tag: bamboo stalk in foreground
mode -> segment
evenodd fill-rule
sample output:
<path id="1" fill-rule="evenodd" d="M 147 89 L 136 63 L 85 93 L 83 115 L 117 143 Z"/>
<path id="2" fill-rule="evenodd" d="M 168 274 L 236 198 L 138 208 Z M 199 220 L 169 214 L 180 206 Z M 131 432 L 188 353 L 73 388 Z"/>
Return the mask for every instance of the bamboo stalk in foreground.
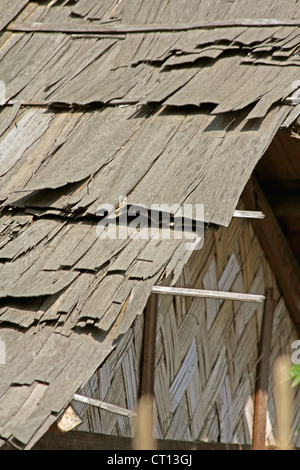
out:
<path id="1" fill-rule="evenodd" d="M 277 421 L 277 445 L 280 450 L 291 450 L 293 449 L 291 441 L 292 427 L 292 407 L 291 386 L 291 382 L 289 379 L 289 371 L 291 364 L 289 357 L 285 356 L 281 356 L 275 363 L 274 376 L 274 391 Z"/>
<path id="2" fill-rule="evenodd" d="M 143 395 L 138 402 L 136 411 L 137 415 L 135 421 L 135 431 L 133 445 L 134 450 L 156 450 L 157 446 L 155 441 L 153 437 L 153 396 L 149 395 Z"/>

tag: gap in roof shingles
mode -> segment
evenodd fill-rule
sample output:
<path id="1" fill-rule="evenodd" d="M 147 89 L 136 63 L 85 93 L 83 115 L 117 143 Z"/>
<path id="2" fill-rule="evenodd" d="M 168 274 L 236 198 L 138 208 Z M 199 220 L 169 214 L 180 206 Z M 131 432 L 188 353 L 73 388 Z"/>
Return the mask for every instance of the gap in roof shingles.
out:
<path id="1" fill-rule="evenodd" d="M 38 5 L 39 6 L 44 6 L 48 7 L 51 2 L 52 4 L 53 0 L 34 0 L 34 3 Z"/>

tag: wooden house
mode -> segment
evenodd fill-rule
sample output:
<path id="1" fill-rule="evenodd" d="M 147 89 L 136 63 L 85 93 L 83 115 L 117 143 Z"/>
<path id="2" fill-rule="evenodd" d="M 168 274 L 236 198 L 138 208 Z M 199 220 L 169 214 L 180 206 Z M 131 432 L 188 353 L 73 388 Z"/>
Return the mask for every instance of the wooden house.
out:
<path id="1" fill-rule="evenodd" d="M 0 301 L 0 339 L 4 352 L 0 357 L 0 445 L 4 448 L 32 449 L 131 449 L 137 403 L 142 394 L 154 396 L 153 435 L 160 449 L 230 449 L 272 447 L 277 445 L 274 369 L 277 359 L 285 354 L 291 358 L 300 336 L 300 203 L 300 147 L 298 118 L 300 114 L 300 12 L 297 0 L 25 0 L 2 0 L 0 4 Z M 99 226 L 112 206 L 108 228 L 112 227 L 125 214 L 129 225 L 142 210 L 145 223 L 152 222 L 152 206 L 165 207 L 170 225 L 156 224 L 155 236 L 141 237 L 141 225 L 136 226 L 136 236 L 100 239 Z M 186 237 L 176 237 L 176 212 L 170 208 L 204 206 L 202 220 L 191 217 L 192 226 L 203 223 L 202 249 L 188 250 Z M 300 389 L 291 390 L 292 403 L 291 442 L 299 448 Z"/>

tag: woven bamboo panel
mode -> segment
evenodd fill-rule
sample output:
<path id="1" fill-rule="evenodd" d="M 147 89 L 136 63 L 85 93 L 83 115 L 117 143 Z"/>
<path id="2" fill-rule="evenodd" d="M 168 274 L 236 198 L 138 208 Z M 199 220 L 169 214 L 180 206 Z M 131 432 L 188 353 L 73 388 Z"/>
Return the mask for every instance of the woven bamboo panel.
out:
<path id="1" fill-rule="evenodd" d="M 252 444 L 254 406 L 254 396 L 258 358 L 258 350 L 264 306 L 259 304 L 165 296 L 160 296 L 159 301 L 155 364 L 155 419 L 154 434 L 156 438 L 194 441 L 199 440 L 229 443 Z M 267 420 L 267 444 L 275 445 L 275 412 L 273 390 L 273 368 L 276 358 L 283 353 L 291 354 L 291 345 L 297 336 L 281 294 L 250 222 L 234 219 L 229 228 L 220 229 L 218 233 L 208 232 L 203 249 L 194 253 L 182 272 L 177 286 L 264 294 L 267 287 L 274 287 L 277 303 L 274 320 L 270 367 L 269 406 Z M 138 396 L 143 326 L 143 318 L 139 317 L 130 331 L 125 335 L 112 354 L 86 386 L 82 393 L 134 410 Z M 75 405 L 84 423 L 81 429 L 97 432 L 127 436 L 132 436 L 134 429 L 132 421 L 106 412 Z M 300 391 L 294 390 L 295 430 L 300 420 Z M 294 436 L 294 442 L 299 445 L 300 437 Z"/>
<path id="2" fill-rule="evenodd" d="M 117 344 L 115 349 L 100 368 L 83 388 L 79 390 L 82 395 L 95 398 L 124 407 L 128 409 L 134 410 L 139 394 L 140 380 L 139 382 L 143 339 L 143 316 L 138 316 L 132 327 L 122 338 Z M 116 415 L 109 412 L 74 402 L 72 404 L 84 422 L 78 429 L 80 430 L 106 434 L 111 435 L 120 435 L 126 437 L 133 437 L 134 425 L 133 419 Z"/>

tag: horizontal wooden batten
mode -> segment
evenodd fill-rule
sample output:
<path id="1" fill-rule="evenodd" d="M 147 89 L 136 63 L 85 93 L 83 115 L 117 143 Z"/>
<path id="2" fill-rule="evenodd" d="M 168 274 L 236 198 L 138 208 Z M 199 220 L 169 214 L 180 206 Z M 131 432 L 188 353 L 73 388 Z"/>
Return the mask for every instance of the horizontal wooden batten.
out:
<path id="1" fill-rule="evenodd" d="M 300 104 L 300 98 L 296 97 L 289 97 L 284 100 L 284 104 L 286 104 L 296 106 Z"/>
<path id="2" fill-rule="evenodd" d="M 130 418 L 134 418 L 136 416 L 136 412 L 111 404 L 98 400 L 91 398 L 86 397 L 76 394 L 75 394 L 73 398 L 75 401 L 99 408 L 110 412 L 116 414 Z"/>
<path id="3" fill-rule="evenodd" d="M 192 23 L 162 24 L 127 25 L 109 24 L 89 25 L 85 25 L 49 23 L 40 23 L 36 22 L 30 23 L 11 23 L 7 28 L 8 31 L 26 32 L 55 32 L 79 34 L 85 33 L 89 34 L 92 33 L 109 34 L 155 32 L 180 31 L 185 31 L 197 29 L 227 28 L 236 27 L 269 27 L 292 26 L 300 26 L 300 21 L 296 20 L 285 21 L 273 19 L 237 19 L 239 20 L 218 21 L 214 22 Z"/>
<path id="4" fill-rule="evenodd" d="M 226 300 L 257 303 L 262 303 L 265 299 L 265 297 L 261 295 L 254 295 L 250 294 L 238 293 L 215 291 L 203 290 L 183 288 L 173 287 L 155 286 L 151 289 L 153 294 L 166 295 L 174 295 L 188 297 L 206 298 Z"/>
<path id="5" fill-rule="evenodd" d="M 265 217 L 265 216 L 262 212 L 258 211 L 246 211 L 236 210 L 233 215 L 234 218 L 239 218 L 258 219 L 264 219 Z"/>

